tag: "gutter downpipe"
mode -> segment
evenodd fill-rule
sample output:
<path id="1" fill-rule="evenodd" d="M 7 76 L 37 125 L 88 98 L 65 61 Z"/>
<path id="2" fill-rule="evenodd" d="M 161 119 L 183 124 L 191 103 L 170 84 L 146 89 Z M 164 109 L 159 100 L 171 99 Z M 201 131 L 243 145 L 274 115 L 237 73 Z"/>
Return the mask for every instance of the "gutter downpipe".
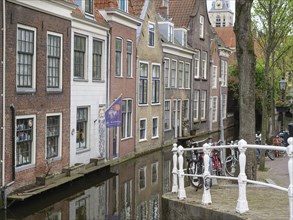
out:
<path id="1" fill-rule="evenodd" d="M 3 3 L 3 24 L 2 28 L 3 44 L 3 57 L 2 63 L 3 77 L 2 82 L 3 86 L 2 91 L 2 104 L 3 102 L 2 111 L 2 128 L 1 126 L 2 132 L 2 146 L 1 165 L 2 174 L 1 179 L 1 186 L 2 190 L 5 185 L 5 165 L 4 167 L 5 161 L 5 125 L 6 127 L 5 120 L 5 104 L 6 106 L 5 99 L 5 90 L 6 86 L 5 83 L 6 79 L 6 75 L 5 70 L 6 72 L 6 65 L 5 67 L 6 61 L 6 4 L 6 0 L 4 0 Z"/>

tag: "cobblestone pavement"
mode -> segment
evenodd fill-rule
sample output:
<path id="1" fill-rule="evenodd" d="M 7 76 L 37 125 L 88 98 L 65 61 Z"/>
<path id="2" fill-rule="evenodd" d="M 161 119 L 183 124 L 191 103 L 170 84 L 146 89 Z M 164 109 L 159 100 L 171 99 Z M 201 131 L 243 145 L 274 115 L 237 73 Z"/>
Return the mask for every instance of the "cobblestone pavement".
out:
<path id="1" fill-rule="evenodd" d="M 246 220 L 288 220 L 290 215 L 288 194 L 287 192 L 263 186 L 251 184 L 247 184 L 247 198 L 249 211 L 243 214 L 236 213 L 236 209 L 238 196 L 238 185 L 224 180 L 218 180 L 216 186 L 211 187 L 211 192 L 212 204 L 205 206 L 201 204 L 203 189 L 196 192 L 193 187 L 187 187 L 186 192 L 187 198 L 181 202 L 203 207 L 217 211 L 232 214 Z M 276 158 L 273 162 L 266 159 L 266 167 L 270 169 L 266 172 L 262 172 L 258 171 L 258 180 L 261 181 L 275 183 L 286 188 L 289 186 L 288 168 L 288 157 L 284 157 L 280 158 Z M 171 193 L 166 196 L 173 200 L 177 200 L 177 194 Z"/>

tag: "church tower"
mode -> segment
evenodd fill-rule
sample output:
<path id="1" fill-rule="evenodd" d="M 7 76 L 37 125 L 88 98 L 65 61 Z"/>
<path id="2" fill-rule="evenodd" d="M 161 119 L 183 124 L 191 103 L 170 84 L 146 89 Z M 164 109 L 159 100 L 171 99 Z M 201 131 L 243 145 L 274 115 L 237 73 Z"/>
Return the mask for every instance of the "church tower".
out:
<path id="1" fill-rule="evenodd" d="M 213 27 L 229 27 L 233 26 L 233 21 L 234 13 L 231 11 L 230 6 L 230 1 L 228 0 L 213 0 L 212 4 L 212 8 L 208 12 L 211 23 Z"/>

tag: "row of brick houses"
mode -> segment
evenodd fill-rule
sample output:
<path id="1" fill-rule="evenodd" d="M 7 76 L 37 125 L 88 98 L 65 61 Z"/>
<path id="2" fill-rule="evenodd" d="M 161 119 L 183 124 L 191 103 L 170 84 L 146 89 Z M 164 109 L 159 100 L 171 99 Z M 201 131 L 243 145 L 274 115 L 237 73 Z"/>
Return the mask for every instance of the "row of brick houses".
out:
<path id="1" fill-rule="evenodd" d="M 35 177 L 43 176 L 47 173 L 61 173 L 63 168 L 89 163 L 92 158 L 103 158 L 113 160 L 172 144 L 184 136 L 194 137 L 219 131 L 223 120 L 223 127 L 228 127 L 227 110 L 227 64 L 230 52 L 217 36 L 210 23 L 205 0 L 187 0 L 183 2 L 174 0 L 51 0 L 46 1 L 4 0 L 1 6 L 1 61 L 1 115 L 1 186 L 4 191 L 8 188 L 8 193 L 35 181 Z M 122 94 L 122 127 L 105 129 L 105 109 Z"/>

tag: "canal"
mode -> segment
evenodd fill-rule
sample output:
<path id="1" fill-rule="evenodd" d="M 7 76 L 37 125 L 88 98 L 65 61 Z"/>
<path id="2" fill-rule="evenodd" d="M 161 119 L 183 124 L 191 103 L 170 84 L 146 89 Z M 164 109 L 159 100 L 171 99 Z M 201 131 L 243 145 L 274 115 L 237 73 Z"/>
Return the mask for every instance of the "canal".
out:
<path id="1" fill-rule="evenodd" d="M 26 220 L 119 220 L 145 219 L 158 220 L 164 220 L 161 200 L 161 196 L 165 193 L 171 191 L 172 185 L 171 177 L 172 167 L 172 146 L 153 152 L 127 161 L 114 166 L 108 167 L 89 174 L 84 177 L 42 194 L 33 197 L 22 202 L 16 202 L 10 205 L 7 210 L 0 210 L 0 220 L 15 220 L 17 219 Z M 238 130 L 232 129 L 230 131 L 226 131 L 225 136 L 230 137 L 227 141 L 233 139 Z M 213 141 L 219 140 L 219 133 L 212 136 Z"/>

